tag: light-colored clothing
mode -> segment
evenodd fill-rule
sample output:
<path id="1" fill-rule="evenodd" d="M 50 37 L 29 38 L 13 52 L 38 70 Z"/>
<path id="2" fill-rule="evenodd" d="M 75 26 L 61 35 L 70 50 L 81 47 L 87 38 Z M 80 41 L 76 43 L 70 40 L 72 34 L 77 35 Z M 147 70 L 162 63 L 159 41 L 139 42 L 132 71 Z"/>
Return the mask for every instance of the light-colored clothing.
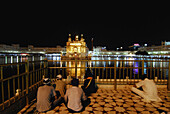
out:
<path id="1" fill-rule="evenodd" d="M 61 80 L 58 80 L 54 83 L 56 84 L 55 91 L 59 91 L 62 98 L 63 97 L 64 97 L 66 89 L 66 83 Z"/>
<path id="2" fill-rule="evenodd" d="M 158 102 L 162 100 L 159 98 L 156 85 L 153 80 L 148 80 L 150 79 L 146 78 L 144 80 L 137 83 L 136 85 L 137 87 L 136 89 L 135 87 L 132 87 L 132 91 L 136 93 L 145 99 L 147 100 L 145 101 L 157 101 Z M 142 87 L 143 91 L 142 91 L 138 89 L 137 88 L 140 88 L 138 87 Z"/>
<path id="3" fill-rule="evenodd" d="M 67 107 L 75 111 L 79 111 L 83 108 L 81 99 L 84 100 L 86 100 L 87 99 L 85 95 L 85 94 L 81 88 L 74 86 L 73 86 L 67 90 L 64 98 L 66 102 L 68 101 Z"/>
<path id="4" fill-rule="evenodd" d="M 55 95 L 56 97 L 56 93 L 53 87 L 52 86 L 44 85 L 45 86 L 41 86 L 38 88 L 37 95 L 37 107 L 36 107 L 39 112 L 42 112 L 50 110 L 52 105 L 52 99 Z"/>

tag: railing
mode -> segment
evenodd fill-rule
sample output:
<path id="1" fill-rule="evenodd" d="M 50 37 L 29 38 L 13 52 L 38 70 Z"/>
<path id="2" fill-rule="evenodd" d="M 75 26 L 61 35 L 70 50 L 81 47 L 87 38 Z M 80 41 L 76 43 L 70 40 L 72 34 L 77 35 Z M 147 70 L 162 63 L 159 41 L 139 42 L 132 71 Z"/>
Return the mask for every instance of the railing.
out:
<path id="1" fill-rule="evenodd" d="M 56 75 L 61 74 L 66 81 L 68 80 L 69 76 L 76 77 L 83 81 L 85 72 L 88 67 L 92 70 L 96 83 L 101 84 L 110 84 L 114 85 L 114 89 L 117 89 L 117 85 L 120 84 L 133 84 L 139 81 L 142 75 L 143 74 L 147 74 L 148 78 L 150 79 L 154 79 L 155 83 L 158 84 L 164 85 L 168 84 L 168 90 L 170 90 L 170 61 L 168 60 L 112 60 L 80 60 L 76 59 L 74 60 L 52 60 L 34 61 L 30 61 L 19 63 L 0 65 L 0 75 L 1 77 L 0 82 L 1 86 L 0 91 L 0 109 L 3 110 L 11 105 L 24 96 L 26 96 L 26 101 L 25 105 L 28 105 L 32 99 L 29 98 L 29 93 L 30 95 L 33 90 L 37 90 L 37 89 L 42 83 L 43 76 L 53 78 L 55 78 Z M 18 89 L 22 90 L 20 91 L 22 92 L 18 94 L 17 96 L 15 91 Z"/>
<path id="2" fill-rule="evenodd" d="M 47 71 L 47 61 L 45 60 L 43 61 L 29 61 L 20 63 L 16 63 L 10 64 L 0 65 L 0 75 L 1 77 L 0 82 L 1 86 L 0 91 L 0 109 L 1 111 L 8 107 L 12 104 L 23 97 L 26 96 L 26 105 L 28 105 L 32 99 L 28 98 L 29 93 L 30 93 L 39 86 L 42 82 L 43 75 L 46 75 Z M 17 89 L 17 94 L 16 92 Z"/>
<path id="3" fill-rule="evenodd" d="M 84 74 L 83 70 L 84 70 L 88 67 L 93 71 L 94 77 L 99 84 L 105 83 L 106 84 L 114 84 L 116 89 L 117 84 L 134 84 L 139 81 L 140 81 L 142 74 L 147 74 L 148 78 L 154 80 L 156 84 L 166 85 L 167 83 L 168 77 L 170 77 L 169 68 L 170 70 L 169 60 L 161 60 L 157 59 L 159 60 L 55 60 L 57 61 L 52 60 L 48 60 L 48 64 L 53 63 L 52 65 L 48 67 L 49 69 L 50 78 L 55 78 L 56 74 L 62 74 L 62 76 L 66 79 L 68 75 L 82 79 Z M 88 63 L 90 62 L 89 66 L 87 66 L 87 62 Z M 102 66 L 98 64 L 100 64 L 105 64 Z M 81 64 L 82 66 L 78 65 Z M 72 71 L 71 72 L 71 73 L 68 72 Z M 80 74 L 80 76 L 77 75 Z M 71 64 L 70 66 L 68 65 Z"/>

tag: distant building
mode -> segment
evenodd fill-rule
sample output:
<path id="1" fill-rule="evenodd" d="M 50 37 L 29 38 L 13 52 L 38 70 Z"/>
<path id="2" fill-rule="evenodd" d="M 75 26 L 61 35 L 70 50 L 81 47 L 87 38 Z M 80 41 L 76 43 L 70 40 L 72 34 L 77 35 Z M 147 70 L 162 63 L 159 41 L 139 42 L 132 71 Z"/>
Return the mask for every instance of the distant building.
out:
<path id="1" fill-rule="evenodd" d="M 147 54 L 156 55 L 154 54 L 159 55 L 170 55 L 170 42 L 165 42 L 167 41 L 163 42 L 162 41 L 161 45 L 157 46 L 154 45 L 146 47 L 146 46 L 141 47 L 137 50 L 146 51 L 149 53 Z"/>
<path id="2" fill-rule="evenodd" d="M 28 45 L 28 47 L 20 47 L 19 44 L 14 44 L 10 45 L 0 44 L 0 53 L 7 53 L 11 54 L 13 53 L 18 54 L 22 53 L 37 54 L 50 54 L 54 53 L 65 54 L 66 50 L 66 48 L 64 47 L 59 46 L 53 47 L 35 47 L 32 45 Z"/>

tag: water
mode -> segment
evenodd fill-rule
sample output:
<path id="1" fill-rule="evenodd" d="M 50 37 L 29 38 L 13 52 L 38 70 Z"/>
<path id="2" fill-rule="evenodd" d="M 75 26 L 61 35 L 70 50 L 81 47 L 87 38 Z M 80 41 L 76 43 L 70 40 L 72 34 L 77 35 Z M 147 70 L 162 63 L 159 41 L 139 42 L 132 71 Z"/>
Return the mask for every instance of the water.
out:
<path id="1" fill-rule="evenodd" d="M 116 65 L 116 75 L 117 79 L 127 78 L 125 77 L 128 76 L 130 77 L 128 78 L 134 78 L 138 77 L 143 74 L 142 71 L 142 60 L 146 61 L 143 63 L 144 69 L 143 69 L 144 74 L 149 74 L 147 75 L 151 78 L 154 78 L 155 76 L 161 79 L 164 79 L 168 77 L 168 72 L 169 62 L 170 56 L 140 56 L 136 55 L 130 56 L 124 56 L 120 55 L 118 56 L 110 56 L 92 57 L 91 60 L 93 61 L 88 62 L 77 62 L 77 67 L 88 67 L 86 66 L 92 67 L 92 70 L 95 75 L 95 77 L 96 79 L 98 75 L 100 79 L 101 78 L 105 78 L 109 79 L 109 78 L 113 79 L 114 74 L 114 70 L 110 70 L 106 68 L 108 67 L 112 67 L 112 69 L 115 65 L 113 64 L 115 64 L 113 60 L 117 60 Z M 49 63 L 49 66 L 62 67 L 75 67 L 75 61 L 71 62 L 63 62 Z M 72 69 L 68 68 L 64 70 L 64 74 L 62 74 L 64 77 L 65 79 L 68 74 L 69 73 L 74 76 L 75 74 L 75 69 Z M 83 78 L 83 76 L 85 73 L 86 68 L 78 68 L 77 70 L 77 74 L 78 78 Z M 62 73 L 61 69 L 58 71 L 48 71 L 53 73 L 49 74 L 53 76 L 56 74 Z M 61 58 L 59 57 L 56 59 L 56 57 L 48 57 L 49 60 L 56 60 L 60 60 Z M 111 60 L 109 61 L 94 61 L 95 60 Z M 103 67 L 101 68 L 93 68 L 95 67 Z"/>
<path id="2" fill-rule="evenodd" d="M 121 68 L 124 67 L 124 68 L 131 67 L 135 67 L 137 68 L 133 68 L 133 73 L 134 75 L 139 73 L 140 72 L 141 72 L 139 68 L 138 67 L 142 67 L 142 62 L 136 60 L 150 60 L 159 61 L 161 62 L 156 62 L 144 62 L 144 67 L 150 67 L 157 68 L 168 67 L 169 63 L 167 62 L 162 62 L 161 61 L 168 60 L 170 59 L 170 56 L 129 56 L 115 55 L 117 56 L 108 56 L 92 57 L 90 62 L 77 62 L 77 67 L 85 67 L 89 66 L 90 67 L 114 67 L 114 61 L 92 61 L 95 60 L 119 60 L 116 62 L 116 66 L 118 69 L 119 67 L 122 74 L 123 72 Z M 27 60 L 32 61 L 43 60 L 46 58 L 49 60 L 61 60 L 61 58 L 59 55 L 55 56 L 47 55 L 42 56 L 37 55 L 31 56 L 23 56 L 13 55 L 7 54 L 9 55 L 1 55 L 0 58 L 0 64 L 4 64 L 15 63 L 24 62 Z M 74 61 L 72 62 L 53 62 L 48 64 L 49 66 L 64 67 L 75 67 L 75 63 Z M 16 71 L 16 66 L 11 66 L 9 67 L 4 67 L 4 71 L 11 71 L 10 74 L 10 75 L 15 74 L 16 74 L 17 70 Z M 103 69 L 92 69 L 93 72 L 97 72 L 94 74 L 101 76 L 103 72 L 105 73 L 108 72 L 108 71 L 104 68 L 104 71 L 103 71 Z M 85 74 L 85 69 L 82 69 L 78 68 L 77 70 L 77 74 L 80 78 L 81 77 Z M 65 79 L 67 74 L 68 76 L 68 72 L 72 74 L 70 75 L 75 75 L 75 69 L 66 69 L 65 71 L 66 73 L 64 75 Z M 20 73 L 24 72 L 25 69 L 23 64 L 20 67 Z M 145 74 L 152 72 L 153 71 L 150 71 L 145 68 L 144 71 Z M 10 76 L 9 75 L 9 72 L 4 72 L 4 76 Z M 124 69 L 125 73 L 129 72 L 128 73 L 127 76 L 131 71 L 125 71 L 131 69 Z M 60 72 L 57 71 L 56 73 L 50 74 L 49 75 L 59 74 Z M 166 72 L 166 78 L 168 75 L 168 71 L 164 71 Z M 113 74 L 113 72 L 109 72 L 110 73 Z M 30 66 L 30 70 L 32 69 Z M 156 71 L 157 73 L 157 69 L 155 69 Z M 128 60 L 132 60 L 133 61 L 130 61 Z M 7 77 L 3 77 L 5 78 Z"/>
<path id="3" fill-rule="evenodd" d="M 31 56 L 27 56 L 15 55 L 6 54 L 4 55 L 0 55 L 0 64 L 7 64 L 14 63 L 25 62 L 27 60 L 31 61 L 42 60 L 46 57 L 44 56 L 35 55 Z"/>

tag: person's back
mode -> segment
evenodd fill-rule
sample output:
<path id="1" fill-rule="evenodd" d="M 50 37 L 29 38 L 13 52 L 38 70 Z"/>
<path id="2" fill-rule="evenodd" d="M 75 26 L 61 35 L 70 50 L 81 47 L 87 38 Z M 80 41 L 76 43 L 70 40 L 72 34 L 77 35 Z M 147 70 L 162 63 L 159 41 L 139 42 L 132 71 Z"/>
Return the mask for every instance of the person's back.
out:
<path id="1" fill-rule="evenodd" d="M 69 112 L 80 112 L 83 108 L 82 100 L 85 100 L 83 101 L 87 100 L 87 99 L 85 95 L 85 94 L 82 89 L 78 87 L 78 83 L 79 83 L 78 79 L 73 79 L 71 82 L 72 87 L 68 89 L 67 90 L 64 98 L 66 103 L 67 103 L 67 105 Z"/>
<path id="2" fill-rule="evenodd" d="M 43 84 L 45 85 L 39 87 L 37 93 L 37 104 L 36 109 L 37 107 L 38 112 L 45 112 L 51 109 L 52 107 L 53 102 L 56 98 L 56 93 L 53 87 L 54 86 L 50 86 L 50 79 L 46 78 L 43 80 Z"/>
<path id="3" fill-rule="evenodd" d="M 150 80 L 146 78 L 143 82 L 144 83 L 142 87 L 143 90 L 148 100 L 149 99 L 153 101 L 155 101 L 160 100 L 157 93 L 157 89 L 156 85 L 153 80 Z"/>
<path id="4" fill-rule="evenodd" d="M 146 102 L 155 101 L 159 101 L 157 102 L 161 101 L 161 100 L 158 95 L 157 93 L 157 89 L 156 85 L 153 80 L 148 79 L 146 74 L 145 74 L 141 76 L 142 81 L 141 81 L 134 85 L 135 86 L 131 88 L 132 91 L 137 94 L 144 98 L 144 99 Z M 136 88 L 139 88 L 142 87 L 143 91 L 142 91 Z"/>
<path id="5" fill-rule="evenodd" d="M 92 93 L 95 93 L 96 92 L 98 88 L 96 84 L 94 79 L 93 78 L 93 74 L 90 69 L 91 68 L 87 68 L 87 70 L 85 74 L 85 76 L 86 80 L 85 80 L 83 85 L 82 88 L 86 95 L 88 96 Z"/>
<path id="6" fill-rule="evenodd" d="M 81 101 L 81 99 L 83 95 L 81 94 L 83 94 L 83 90 L 81 88 L 74 86 L 70 88 L 67 90 L 66 96 L 67 96 L 69 101 L 68 104 L 68 108 L 73 109 L 75 111 L 80 111 L 83 107 Z"/>
<path id="7" fill-rule="evenodd" d="M 40 113 L 41 112 L 47 111 L 51 109 L 52 101 L 52 97 L 54 97 L 54 93 L 55 94 L 53 90 L 55 89 L 51 86 L 45 85 L 43 86 L 42 86 L 38 88 L 37 97 L 37 109 Z"/>
<path id="8" fill-rule="evenodd" d="M 82 87 L 83 90 L 87 96 L 91 94 L 91 93 L 95 93 L 96 92 L 98 88 L 96 84 L 95 85 L 95 81 L 92 77 L 89 77 L 84 81 L 84 85 Z"/>
<path id="9" fill-rule="evenodd" d="M 56 80 L 55 85 L 56 83 L 55 91 L 59 91 L 61 96 L 61 97 L 65 97 L 64 96 L 66 89 L 66 83 L 61 80 Z"/>

